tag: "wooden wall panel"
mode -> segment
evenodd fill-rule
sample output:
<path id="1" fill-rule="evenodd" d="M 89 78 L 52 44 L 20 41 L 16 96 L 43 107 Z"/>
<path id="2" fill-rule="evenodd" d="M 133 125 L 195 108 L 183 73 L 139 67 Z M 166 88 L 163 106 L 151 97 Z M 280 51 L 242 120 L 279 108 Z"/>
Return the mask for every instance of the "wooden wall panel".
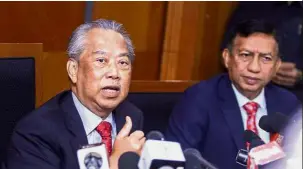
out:
<path id="1" fill-rule="evenodd" d="M 45 102 L 60 92 L 64 90 L 66 90 L 70 88 L 69 86 L 69 82 L 67 73 L 66 68 L 67 56 L 65 52 L 45 52 L 43 58 L 42 65 L 43 71 L 42 69 L 43 75 L 43 88 L 42 86 L 43 94 L 43 102 Z"/>
<path id="2" fill-rule="evenodd" d="M 132 38 L 136 49 L 136 57 L 134 65 L 133 79 L 138 80 L 159 80 L 160 68 L 160 61 L 162 50 L 164 27 L 166 15 L 166 6 L 167 2 L 147 2 L 149 1 L 141 2 L 113 2 L 95 1 L 93 11 L 93 19 L 103 18 L 112 19 L 124 24 L 128 32 Z"/>
<path id="3" fill-rule="evenodd" d="M 226 22 L 230 13 L 231 13 L 236 4 L 235 2 L 168 2 L 168 14 L 167 14 L 164 45 L 162 56 L 161 75 L 161 80 L 196 80 L 207 79 L 221 72 L 220 53 L 219 48 Z"/>
<path id="4" fill-rule="evenodd" d="M 202 2 L 174 2 L 170 1 L 168 4 L 168 8 L 166 24 L 165 32 L 164 47 L 162 56 L 161 75 L 161 80 L 191 80 L 191 76 L 197 49 L 197 41 L 199 40 L 199 36 L 197 35 L 199 31 L 199 27 L 200 9 L 201 11 L 200 4 Z"/>
<path id="5" fill-rule="evenodd" d="M 236 6 L 238 2 L 204 2 L 202 4 L 205 10 L 201 11 L 204 17 L 201 22 L 203 22 L 203 28 L 201 34 L 200 49 L 197 57 L 198 57 L 196 66 L 196 70 L 193 75 L 192 79 L 198 80 L 199 79 L 206 79 L 210 78 L 219 73 L 223 72 L 223 66 L 221 62 L 221 54 L 220 47 L 223 36 L 225 32 L 225 25 L 228 20 L 230 15 Z"/>
<path id="6" fill-rule="evenodd" d="M 80 24 L 84 22 L 84 16 L 85 2 L 0 2 L 0 29 L 1 35 L 0 42 L 7 43 L 43 43 L 44 51 L 65 51 L 67 47 L 67 44 L 69 37 L 74 29 Z"/>
<path id="7" fill-rule="evenodd" d="M 93 8 L 93 19 L 102 18 L 114 19 L 124 24 L 132 38 L 136 49 L 136 59 L 134 65 L 133 80 L 153 81 L 153 83 L 164 83 L 156 80 L 184 80 L 188 81 L 206 79 L 216 74 L 221 71 L 220 62 L 220 54 L 219 47 L 224 30 L 225 23 L 229 15 L 235 6 L 237 2 L 148 2 L 113 2 L 95 1 Z M 2 32 L 0 42 L 25 43 L 43 43 L 43 49 L 45 53 L 42 60 L 42 99 L 43 103 L 61 91 L 69 88 L 69 83 L 65 67 L 67 58 L 65 52 L 69 38 L 73 30 L 84 21 L 85 2 L 0 2 L 0 31 Z M 178 83 L 173 83 L 173 86 L 168 85 L 165 90 L 179 90 Z M 143 84 L 140 82 L 133 85 L 134 86 Z M 149 83 L 145 87 L 149 88 Z M 135 90 L 136 86 L 131 89 Z"/>

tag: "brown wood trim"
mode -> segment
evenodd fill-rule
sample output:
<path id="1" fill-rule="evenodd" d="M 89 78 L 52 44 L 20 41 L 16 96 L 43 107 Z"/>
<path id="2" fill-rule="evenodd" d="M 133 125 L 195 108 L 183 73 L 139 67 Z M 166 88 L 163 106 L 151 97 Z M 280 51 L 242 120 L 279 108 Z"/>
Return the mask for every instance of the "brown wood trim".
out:
<path id="1" fill-rule="evenodd" d="M 175 79 L 176 75 L 176 70 L 178 66 L 178 52 L 179 48 L 180 34 L 182 26 L 181 20 L 183 13 L 183 8 L 184 2 L 168 2 L 166 21 L 165 33 L 164 40 L 163 49 L 162 60 L 160 76 L 160 80 L 166 80 L 171 79 L 169 80 Z"/>
<path id="2" fill-rule="evenodd" d="M 162 60 L 160 76 L 160 80 L 191 80 L 192 78 L 196 60 L 197 56 L 197 52 L 200 48 L 197 43 L 202 37 L 198 36 L 201 31 L 199 27 L 201 18 L 202 18 L 201 13 L 202 7 L 200 2 L 168 2 L 168 9 L 166 22 L 165 37 L 163 47 Z"/>
<path id="3" fill-rule="evenodd" d="M 36 90 L 36 107 L 37 107 L 42 104 L 43 93 L 42 90 L 42 66 L 43 48 L 43 44 L 39 43 L 0 43 L 0 57 L 4 58 L 5 57 L 11 57 L 15 58 L 20 57 L 34 57 L 35 61 L 35 72 L 36 78 L 35 76 L 36 82 L 35 86 Z"/>
<path id="4" fill-rule="evenodd" d="M 132 81 L 131 84 L 130 88 L 130 92 L 182 92 L 189 87 L 197 83 L 199 81 Z"/>

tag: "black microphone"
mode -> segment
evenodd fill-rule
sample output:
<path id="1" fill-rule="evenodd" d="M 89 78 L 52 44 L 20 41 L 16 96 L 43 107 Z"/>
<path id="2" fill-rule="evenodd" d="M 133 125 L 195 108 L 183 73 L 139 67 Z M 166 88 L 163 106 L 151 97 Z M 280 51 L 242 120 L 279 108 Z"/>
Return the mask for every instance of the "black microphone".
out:
<path id="1" fill-rule="evenodd" d="M 185 169 L 217 169 L 214 165 L 209 162 L 202 157 L 199 151 L 193 148 L 189 148 L 185 150 L 184 151 L 184 155 L 186 160 L 185 165 Z"/>
<path id="2" fill-rule="evenodd" d="M 288 117 L 281 113 L 273 113 L 273 114 L 262 116 L 259 122 L 259 126 L 264 130 L 274 135 L 271 136 L 271 141 L 275 141 L 280 145 L 282 145 L 282 142 L 284 138 L 284 131 L 287 125 L 291 123 L 290 119 Z"/>
<path id="3" fill-rule="evenodd" d="M 261 145 L 265 144 L 265 143 L 257 134 L 250 130 L 245 130 L 244 135 L 244 141 L 250 144 L 249 149 L 251 149 Z"/>
<path id="4" fill-rule="evenodd" d="M 272 142 L 265 144 L 259 136 L 253 132 L 248 130 L 246 130 L 244 134 L 244 140 L 250 144 L 249 150 L 245 151 L 246 150 L 240 150 L 237 156 L 236 161 L 238 163 L 245 166 L 247 165 L 247 161 L 249 157 L 250 156 L 253 160 L 254 158 L 253 162 L 254 164 L 250 166 L 261 165 L 267 165 L 267 167 L 271 167 L 271 165 L 276 164 L 280 165 L 279 164 L 281 159 L 285 157 L 285 154 L 281 147 L 275 142 Z M 274 167 L 272 168 L 277 168 L 275 167 Z"/>
<path id="5" fill-rule="evenodd" d="M 244 135 L 244 139 L 245 143 L 249 143 L 249 150 L 245 150 L 241 149 L 239 150 L 237 155 L 236 158 L 236 162 L 241 165 L 245 166 L 247 165 L 248 157 L 248 152 L 252 149 L 261 145 L 265 144 L 265 143 L 257 134 L 250 130 L 245 130 Z"/>
<path id="6" fill-rule="evenodd" d="M 271 141 L 275 141 L 277 143 L 281 146 L 283 146 L 283 150 L 285 154 L 286 158 L 278 160 L 269 164 L 269 168 L 277 168 L 281 166 L 286 167 L 284 166 L 285 164 L 287 159 L 292 157 L 294 155 L 291 153 L 295 151 L 295 147 L 293 143 L 297 140 L 293 138 L 293 136 L 298 135 L 302 128 L 302 119 L 301 121 L 302 116 L 301 113 L 297 114 L 296 114 L 292 117 L 291 118 L 281 113 L 272 113 L 266 116 L 262 116 L 259 122 L 259 126 L 264 130 L 272 134 L 271 137 Z"/>
<path id="7" fill-rule="evenodd" d="M 134 152 L 126 152 L 122 154 L 119 159 L 118 164 L 118 168 L 121 169 L 138 169 L 138 165 L 139 159 L 140 158 L 138 154 Z"/>
<path id="8" fill-rule="evenodd" d="M 262 116 L 259 122 L 259 126 L 264 130 L 271 133 L 278 133 L 283 131 L 287 125 L 289 123 L 290 123 L 289 117 L 281 113 L 277 113 L 279 112 L 268 115 Z"/>

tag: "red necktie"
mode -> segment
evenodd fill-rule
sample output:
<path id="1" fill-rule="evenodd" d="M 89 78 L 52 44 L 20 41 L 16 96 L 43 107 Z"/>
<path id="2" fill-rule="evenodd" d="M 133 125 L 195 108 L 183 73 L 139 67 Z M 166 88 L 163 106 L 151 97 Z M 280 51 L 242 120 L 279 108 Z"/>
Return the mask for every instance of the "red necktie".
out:
<path id="1" fill-rule="evenodd" d="M 105 121 L 103 121 L 97 126 L 96 130 L 101 136 L 102 137 L 102 141 L 105 145 L 108 152 L 108 155 L 110 155 L 112 151 L 112 137 L 111 135 L 112 127 L 110 123 Z"/>
<path id="2" fill-rule="evenodd" d="M 247 121 L 247 130 L 251 130 L 252 131 L 258 135 L 258 131 L 256 125 L 256 115 L 258 108 L 259 107 L 257 103 L 253 102 L 248 102 L 248 103 L 243 106 L 243 107 L 246 111 L 248 116 Z M 249 157 L 248 161 L 247 166 L 248 169 L 258 169 L 258 166 L 257 166 L 253 164 L 252 163 L 251 159 Z M 247 148 L 249 151 L 249 145 L 247 142 Z"/>
<path id="3" fill-rule="evenodd" d="M 248 116 L 247 121 L 247 130 L 250 130 L 254 132 L 258 135 L 258 132 L 256 124 L 256 115 L 259 105 L 258 107 L 258 103 L 252 102 L 248 102 L 248 103 L 243 106 L 243 107 L 246 111 Z"/>

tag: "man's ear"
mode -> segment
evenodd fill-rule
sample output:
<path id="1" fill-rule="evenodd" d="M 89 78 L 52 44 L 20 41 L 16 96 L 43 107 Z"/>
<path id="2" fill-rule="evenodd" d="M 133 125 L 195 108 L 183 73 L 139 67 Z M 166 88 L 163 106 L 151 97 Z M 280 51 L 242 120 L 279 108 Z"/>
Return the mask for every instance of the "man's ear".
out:
<path id="1" fill-rule="evenodd" d="M 67 72 L 69 77 L 72 82 L 72 83 L 76 83 L 77 81 L 78 65 L 78 61 L 74 60 L 76 59 L 70 58 L 69 58 L 67 62 Z"/>
<path id="2" fill-rule="evenodd" d="M 231 57 L 230 51 L 226 48 L 225 48 L 222 53 L 223 62 L 225 67 L 228 69 L 230 60 L 230 55 Z"/>

